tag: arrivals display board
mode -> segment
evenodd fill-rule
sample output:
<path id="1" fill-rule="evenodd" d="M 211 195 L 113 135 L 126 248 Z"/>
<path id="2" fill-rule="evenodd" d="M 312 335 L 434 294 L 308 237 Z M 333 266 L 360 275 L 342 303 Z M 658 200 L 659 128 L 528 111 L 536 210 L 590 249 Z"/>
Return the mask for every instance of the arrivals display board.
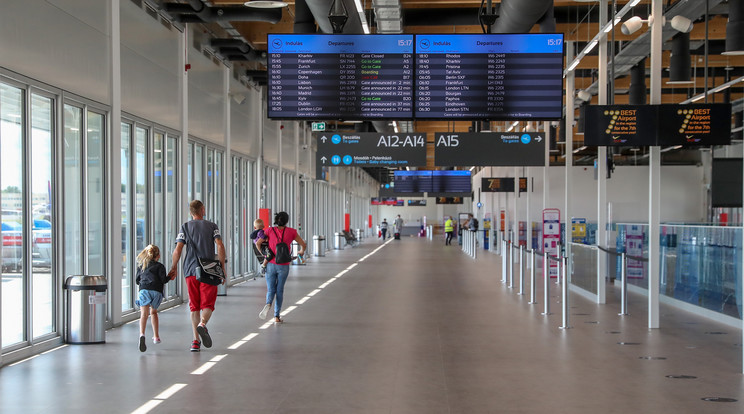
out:
<path id="1" fill-rule="evenodd" d="M 466 170 L 440 170 L 431 171 L 427 170 L 417 171 L 402 171 L 394 171 L 394 188 L 396 193 L 414 193 L 418 192 L 437 193 L 470 193 L 472 190 L 471 177 L 471 172 Z"/>
<path id="2" fill-rule="evenodd" d="M 731 104 L 721 103 L 717 104 L 659 105 L 659 126 L 658 145 L 669 146 L 681 145 L 686 146 L 711 145 L 729 145 L 731 141 L 731 119 L 732 111 Z"/>
<path id="3" fill-rule="evenodd" d="M 416 50 L 415 118 L 446 119 L 558 119 L 562 117 L 563 79 L 563 34 L 474 34 L 470 35 L 415 35 Z"/>
<path id="4" fill-rule="evenodd" d="M 396 134 L 368 133 L 315 133 L 318 144 L 316 158 L 318 165 L 331 166 L 354 166 L 369 167 L 384 166 L 393 167 L 426 166 L 426 139 L 425 134 L 408 133 Z"/>
<path id="5" fill-rule="evenodd" d="M 466 133 L 436 132 L 435 137 L 435 166 L 545 166 L 544 148 L 545 144 L 543 133 Z"/>
<path id="6" fill-rule="evenodd" d="M 392 119 L 411 118 L 413 113 L 414 40 L 412 35 L 364 35 L 268 34 L 268 117 L 276 119 Z"/>

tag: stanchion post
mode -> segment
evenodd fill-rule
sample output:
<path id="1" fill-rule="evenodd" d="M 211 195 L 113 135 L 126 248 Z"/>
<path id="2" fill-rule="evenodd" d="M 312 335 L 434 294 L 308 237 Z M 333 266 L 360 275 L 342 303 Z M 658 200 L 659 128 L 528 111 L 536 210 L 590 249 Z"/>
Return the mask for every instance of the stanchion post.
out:
<path id="1" fill-rule="evenodd" d="M 510 250 L 509 270 L 509 282 L 508 286 L 510 289 L 514 287 L 514 261 L 513 259 L 514 245 L 512 241 L 509 251 Z"/>
<path id="2" fill-rule="evenodd" d="M 549 270 L 550 262 L 549 253 L 546 251 L 544 251 L 543 264 L 544 288 L 544 311 L 541 315 L 550 315 L 549 296 L 549 285 L 550 287 L 549 278 Z"/>
<path id="3" fill-rule="evenodd" d="M 567 258 L 562 256 L 560 263 L 561 263 L 559 277 L 560 278 L 561 274 L 563 279 L 561 288 L 562 306 L 562 326 L 560 326 L 560 329 L 569 329 L 569 305 L 568 292 L 567 269 Z"/>
<path id="4" fill-rule="evenodd" d="M 536 304 L 536 290 L 535 281 L 536 283 L 535 274 L 536 261 L 535 258 L 535 252 L 534 247 L 530 252 L 530 261 L 531 265 L 530 280 L 530 286 L 531 290 L 530 295 L 530 300 L 527 304 Z"/>
<path id="5" fill-rule="evenodd" d="M 523 261 L 524 255 L 524 246 L 520 245 L 519 248 L 519 279 L 520 277 L 519 284 L 519 290 L 518 295 L 524 295 L 524 259 Z"/>
<path id="6" fill-rule="evenodd" d="M 627 288 L 626 265 L 626 254 L 624 251 L 621 255 L 621 312 L 617 315 L 623 316 L 628 315 L 627 302 Z"/>
<path id="7" fill-rule="evenodd" d="M 556 284 L 560 285 L 561 281 L 561 259 L 563 252 L 562 247 L 559 243 L 558 246 L 558 252 L 556 256 L 556 260 L 558 268 L 558 269 Z"/>
<path id="8" fill-rule="evenodd" d="M 501 281 L 502 283 L 506 283 L 507 273 L 507 254 L 506 245 L 507 241 L 503 238 L 501 241 L 501 247 L 502 269 L 502 276 Z"/>

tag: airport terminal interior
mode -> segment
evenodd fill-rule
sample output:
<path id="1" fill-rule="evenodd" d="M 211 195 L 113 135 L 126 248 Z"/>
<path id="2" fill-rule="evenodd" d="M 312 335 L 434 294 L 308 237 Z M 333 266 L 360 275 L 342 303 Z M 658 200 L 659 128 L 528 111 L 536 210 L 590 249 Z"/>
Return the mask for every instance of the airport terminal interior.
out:
<path id="1" fill-rule="evenodd" d="M 2 229 L 0 303 L 0 413 L 170 413 L 213 412 L 276 413 L 741 413 L 744 409 L 743 232 L 744 1 L 738 0 L 99 0 L 30 0 L 4 2 L 0 18 L 0 196 Z M 172 258 L 194 199 L 204 202 L 204 219 L 217 224 L 226 259 L 207 336 L 194 350 L 186 263 Z M 280 211 L 304 243 L 294 243 L 279 321 L 263 312 L 274 263 L 266 276 L 250 236 L 259 217 L 270 226 Z M 164 268 L 178 270 L 162 291 L 157 342 L 149 322 L 141 340 L 137 255 L 150 245 L 158 246 Z"/>

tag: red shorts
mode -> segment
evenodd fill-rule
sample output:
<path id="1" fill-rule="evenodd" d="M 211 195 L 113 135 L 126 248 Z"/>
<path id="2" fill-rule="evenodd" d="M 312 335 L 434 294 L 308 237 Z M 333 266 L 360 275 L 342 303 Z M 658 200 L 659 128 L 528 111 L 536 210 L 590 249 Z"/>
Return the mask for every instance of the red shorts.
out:
<path id="1" fill-rule="evenodd" d="M 186 280 L 189 299 L 189 307 L 192 312 L 199 311 L 203 309 L 210 309 L 214 312 L 214 307 L 216 300 L 218 288 L 216 285 L 211 285 L 197 281 L 195 276 L 187 276 Z"/>

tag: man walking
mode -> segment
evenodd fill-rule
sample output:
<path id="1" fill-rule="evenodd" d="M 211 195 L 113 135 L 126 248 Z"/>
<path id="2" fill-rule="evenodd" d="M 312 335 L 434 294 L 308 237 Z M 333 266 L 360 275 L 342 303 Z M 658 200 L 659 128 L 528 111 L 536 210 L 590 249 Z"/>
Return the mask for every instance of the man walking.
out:
<path id="1" fill-rule="evenodd" d="M 204 205 L 200 200 L 195 200 L 190 203 L 190 213 L 193 219 L 183 224 L 176 240 L 176 247 L 173 253 L 172 260 L 173 265 L 168 274 L 171 278 L 175 277 L 184 245 L 189 245 L 185 253 L 183 269 L 185 276 L 188 292 L 193 334 L 193 340 L 190 351 L 199 352 L 202 343 L 207 348 L 212 347 L 212 341 L 206 326 L 213 313 L 217 294 L 217 286 L 199 282 L 195 277 L 199 257 L 206 258 L 214 257 L 215 244 L 217 248 L 217 253 L 223 269 L 225 269 L 226 254 L 218 226 L 214 223 L 203 218 L 207 213 Z"/>

